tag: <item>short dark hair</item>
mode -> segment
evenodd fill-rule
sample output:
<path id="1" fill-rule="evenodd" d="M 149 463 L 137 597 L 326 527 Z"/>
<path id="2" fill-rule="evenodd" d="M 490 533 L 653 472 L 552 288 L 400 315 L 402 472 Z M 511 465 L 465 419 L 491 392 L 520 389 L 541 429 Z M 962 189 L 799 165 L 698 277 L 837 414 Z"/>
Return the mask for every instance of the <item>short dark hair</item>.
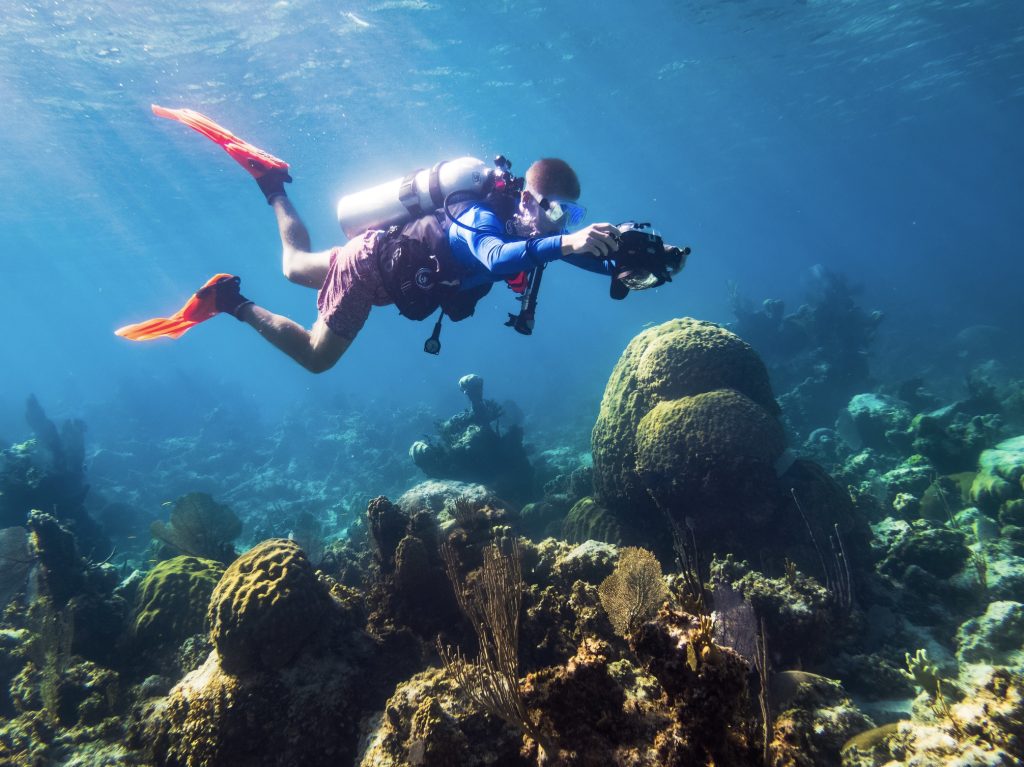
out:
<path id="1" fill-rule="evenodd" d="M 526 181 L 529 186 L 542 194 L 563 197 L 575 200 L 579 198 L 581 190 L 579 180 L 575 172 L 569 164 L 563 160 L 556 158 L 543 158 L 533 163 L 526 172 Z"/>

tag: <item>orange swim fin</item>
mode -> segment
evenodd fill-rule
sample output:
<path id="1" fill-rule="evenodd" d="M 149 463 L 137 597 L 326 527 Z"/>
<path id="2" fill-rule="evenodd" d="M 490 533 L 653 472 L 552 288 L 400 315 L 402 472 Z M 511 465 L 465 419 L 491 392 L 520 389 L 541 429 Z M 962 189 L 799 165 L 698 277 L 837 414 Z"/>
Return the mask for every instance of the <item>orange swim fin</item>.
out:
<path id="1" fill-rule="evenodd" d="M 201 113 L 186 108 L 178 109 L 169 109 L 154 104 L 150 106 L 154 114 L 161 117 L 178 121 L 198 132 L 220 146 L 257 180 L 270 170 L 275 169 L 283 171 L 287 175 L 289 164 L 283 160 L 243 140 Z"/>
<path id="2" fill-rule="evenodd" d="M 234 278 L 229 274 L 219 273 L 210 278 L 186 303 L 180 310 L 170 317 L 153 319 L 120 328 L 115 331 L 116 335 L 130 340 L 141 341 L 151 340 L 160 337 L 179 338 L 190 328 L 215 316 L 219 311 L 215 306 L 216 291 L 211 288 L 222 278 Z"/>

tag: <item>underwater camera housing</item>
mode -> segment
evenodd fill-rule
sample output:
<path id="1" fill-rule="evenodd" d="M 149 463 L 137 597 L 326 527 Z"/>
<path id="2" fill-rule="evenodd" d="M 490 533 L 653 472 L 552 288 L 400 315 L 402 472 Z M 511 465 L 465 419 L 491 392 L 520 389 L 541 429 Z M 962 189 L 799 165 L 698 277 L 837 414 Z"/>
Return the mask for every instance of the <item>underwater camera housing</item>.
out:
<path id="1" fill-rule="evenodd" d="M 643 290 L 653 288 L 671 281 L 671 276 L 681 268 L 684 258 L 690 254 L 690 248 L 666 247 L 660 234 L 652 228 L 650 223 L 628 221 L 619 225 L 620 234 L 618 250 L 614 253 L 615 269 L 612 275 L 610 294 L 613 299 L 620 300 L 626 297 L 630 290 Z"/>

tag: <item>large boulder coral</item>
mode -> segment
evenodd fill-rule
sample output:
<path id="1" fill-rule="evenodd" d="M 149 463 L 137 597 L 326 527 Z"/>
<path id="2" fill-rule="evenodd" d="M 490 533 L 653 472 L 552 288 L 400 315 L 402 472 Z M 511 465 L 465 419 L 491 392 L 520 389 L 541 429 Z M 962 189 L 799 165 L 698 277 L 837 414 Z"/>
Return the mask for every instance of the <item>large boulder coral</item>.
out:
<path id="1" fill-rule="evenodd" d="M 737 471 L 763 475 L 784 451 L 781 428 L 771 423 L 778 413 L 765 366 L 750 346 L 729 331 L 714 324 L 683 317 L 643 331 L 630 342 L 609 377 L 592 437 L 596 499 L 610 509 L 626 512 L 619 516 L 640 534 L 660 527 L 659 505 L 669 501 L 679 515 L 700 513 L 699 503 L 720 492 L 731 497 Z M 725 458 L 733 470 L 704 483 L 698 474 L 711 460 Z M 756 437 L 743 441 L 748 423 L 755 428 Z M 658 501 L 651 497 L 651 488 L 657 490 Z"/>
<path id="2" fill-rule="evenodd" d="M 636 470 L 659 508 L 700 515 L 700 528 L 704 534 L 718 537 L 734 529 L 738 521 L 736 514 L 741 513 L 746 524 L 762 524 L 772 514 L 775 504 L 774 494 L 764 491 L 775 484 L 774 464 L 785 448 L 782 427 L 765 409 L 746 396 L 732 389 L 721 389 L 657 404 L 640 421 L 636 434 Z"/>
<path id="3" fill-rule="evenodd" d="M 818 574 L 819 552 L 828 548 L 830 539 L 841 537 L 853 562 L 867 560 L 870 532 L 848 496 L 821 468 L 809 461 L 797 460 L 786 450 L 785 437 L 764 364 L 749 345 L 719 325 L 692 319 L 675 319 L 641 333 L 630 342 L 610 376 L 592 435 L 595 500 L 570 511 L 565 530 L 576 541 L 590 529 L 611 534 L 615 543 L 642 545 L 665 557 L 673 556 L 669 523 L 706 553 L 734 554 L 781 568 L 785 557 Z M 616 524 L 609 524 L 601 510 L 612 516 Z"/>
<path id="4" fill-rule="evenodd" d="M 301 548 L 294 541 L 270 538 L 237 559 L 225 572 L 211 596 L 208 613 L 210 636 L 225 669 L 232 672 L 283 667 L 292 660 L 321 623 L 328 608 L 327 596 L 318 583 L 315 571 Z"/>
<path id="5" fill-rule="evenodd" d="M 212 653 L 201 667 L 187 675 L 165 698 L 156 703 L 136 740 L 150 748 L 154 764 L 163 767 L 190 767 L 194 765 L 217 765 L 221 767 L 277 767 L 284 764 L 323 767 L 353 763 L 360 711 L 368 691 L 374 688 L 365 636 L 346 645 L 346 655 L 304 655 L 288 667 L 274 671 L 259 671 L 236 675 L 224 670 L 216 653 Z"/>
<path id="6" fill-rule="evenodd" d="M 637 431 L 641 421 L 658 404 L 721 389 L 732 389 L 744 395 L 771 415 L 778 413 L 765 367 L 753 349 L 738 337 L 718 325 L 683 317 L 646 330 L 635 337 L 622 354 L 607 383 L 592 437 L 595 470 L 594 483 L 600 500 L 609 505 L 637 503 L 650 507 L 644 484 L 636 471 Z"/>

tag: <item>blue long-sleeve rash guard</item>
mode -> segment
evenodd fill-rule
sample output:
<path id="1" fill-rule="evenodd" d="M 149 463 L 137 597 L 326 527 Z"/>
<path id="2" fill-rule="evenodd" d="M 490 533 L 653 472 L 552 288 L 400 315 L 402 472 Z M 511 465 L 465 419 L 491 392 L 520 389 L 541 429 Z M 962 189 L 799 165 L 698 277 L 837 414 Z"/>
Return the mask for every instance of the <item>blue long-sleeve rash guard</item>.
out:
<path id="1" fill-rule="evenodd" d="M 589 256 L 561 255 L 561 235 L 526 239 L 512 237 L 506 233 L 503 224 L 493 211 L 480 203 L 470 207 L 457 217 L 457 221 L 480 231 L 475 232 L 453 224 L 449 232 L 449 242 L 453 256 L 466 272 L 462 279 L 461 290 L 467 290 L 486 282 L 497 282 L 555 260 L 562 260 L 585 270 L 610 276 L 613 266 L 611 260 L 602 260 Z"/>

